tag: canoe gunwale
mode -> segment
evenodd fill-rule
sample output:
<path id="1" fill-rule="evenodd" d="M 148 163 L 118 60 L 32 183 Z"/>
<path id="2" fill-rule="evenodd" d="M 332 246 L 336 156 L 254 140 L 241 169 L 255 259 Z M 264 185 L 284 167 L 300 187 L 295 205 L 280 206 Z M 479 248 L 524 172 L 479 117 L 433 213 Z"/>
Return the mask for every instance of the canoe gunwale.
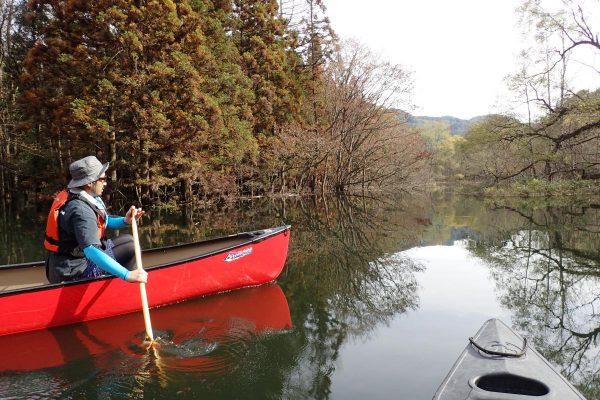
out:
<path id="1" fill-rule="evenodd" d="M 10 264 L 0 265 L 0 271 L 4 270 L 13 269 L 26 268 L 39 266 L 39 265 L 44 263 L 44 261 L 35 261 L 31 262 L 14 264 Z"/>
<path id="2" fill-rule="evenodd" d="M 173 267 L 230 251 L 234 249 L 261 242 L 290 230 L 292 225 L 284 225 L 277 227 L 264 229 L 260 229 L 255 231 L 241 232 L 236 234 L 194 242 L 174 245 L 150 249 L 143 251 L 145 254 L 189 247 L 205 244 L 215 243 L 224 239 L 230 239 L 247 235 L 254 236 L 241 243 L 200 254 L 200 255 L 174 260 L 174 261 L 143 268 L 149 273 L 156 270 Z M 70 286 L 88 284 L 91 282 L 101 281 L 120 278 L 111 275 L 107 275 L 96 278 L 90 278 L 52 284 L 50 283 L 37 286 L 8 290 L 0 292 L 0 297 L 6 297 L 26 293 L 31 293 Z M 15 269 L 37 267 L 44 264 L 44 260 L 19 264 L 10 264 L 0 266 L 0 271 L 4 269 Z"/>

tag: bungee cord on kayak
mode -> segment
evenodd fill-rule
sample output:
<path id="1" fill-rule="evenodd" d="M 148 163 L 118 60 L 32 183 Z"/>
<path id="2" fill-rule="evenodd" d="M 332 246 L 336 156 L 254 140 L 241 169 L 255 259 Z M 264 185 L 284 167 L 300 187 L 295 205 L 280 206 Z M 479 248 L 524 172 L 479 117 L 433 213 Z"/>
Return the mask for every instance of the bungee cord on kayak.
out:
<path id="1" fill-rule="evenodd" d="M 496 351 L 488 349 L 478 344 L 473 337 L 469 337 L 470 343 L 481 352 L 482 352 L 488 355 L 498 356 L 505 357 L 512 357 L 516 358 L 521 357 L 526 354 L 527 348 L 527 339 L 523 337 L 523 343 L 521 349 L 516 353 Z"/>

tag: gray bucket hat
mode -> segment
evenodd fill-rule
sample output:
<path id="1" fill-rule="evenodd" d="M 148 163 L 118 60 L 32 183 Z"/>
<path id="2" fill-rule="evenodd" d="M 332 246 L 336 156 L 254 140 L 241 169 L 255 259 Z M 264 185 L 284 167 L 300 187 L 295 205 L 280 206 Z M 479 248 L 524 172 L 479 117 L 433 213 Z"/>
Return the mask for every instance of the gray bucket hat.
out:
<path id="1" fill-rule="evenodd" d="M 102 164 L 95 156 L 89 156 L 71 163 L 69 169 L 72 178 L 67 187 L 69 189 L 83 186 L 88 183 L 96 181 L 109 167 L 109 163 Z"/>

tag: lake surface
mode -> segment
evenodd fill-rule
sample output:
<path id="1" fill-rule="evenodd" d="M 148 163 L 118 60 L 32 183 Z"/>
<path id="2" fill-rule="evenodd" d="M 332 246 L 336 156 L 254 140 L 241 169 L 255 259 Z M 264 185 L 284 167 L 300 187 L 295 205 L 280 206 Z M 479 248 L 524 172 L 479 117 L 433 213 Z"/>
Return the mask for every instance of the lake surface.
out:
<path id="1" fill-rule="evenodd" d="M 590 399 L 600 399 L 598 334 L 600 330 L 600 206 L 569 202 L 485 202 L 476 198 L 437 194 L 389 199 L 262 199 L 215 211 L 188 208 L 181 211 L 152 210 L 139 231 L 145 248 L 184 242 L 287 223 L 293 226 L 287 266 L 275 284 L 218 295 L 151 310 L 154 329 L 164 342 L 155 355 L 139 346 L 144 334 L 142 313 L 25 334 L 0 337 L 0 399 L 42 398 L 187 399 L 430 399 L 471 337 L 488 318 L 500 318 L 524 335 Z M 3 217 L 0 224 L 0 265 L 42 259 L 41 238 L 45 217 L 43 212 Z"/>

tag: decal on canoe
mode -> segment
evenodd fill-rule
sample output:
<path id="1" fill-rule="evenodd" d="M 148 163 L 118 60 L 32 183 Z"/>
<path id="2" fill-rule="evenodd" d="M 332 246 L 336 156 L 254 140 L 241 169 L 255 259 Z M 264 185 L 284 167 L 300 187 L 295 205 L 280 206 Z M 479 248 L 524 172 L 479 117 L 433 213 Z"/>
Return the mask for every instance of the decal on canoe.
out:
<path id="1" fill-rule="evenodd" d="M 252 246 L 249 248 L 238 251 L 228 253 L 225 259 L 225 262 L 231 262 L 246 256 L 252 254 L 253 250 Z"/>

